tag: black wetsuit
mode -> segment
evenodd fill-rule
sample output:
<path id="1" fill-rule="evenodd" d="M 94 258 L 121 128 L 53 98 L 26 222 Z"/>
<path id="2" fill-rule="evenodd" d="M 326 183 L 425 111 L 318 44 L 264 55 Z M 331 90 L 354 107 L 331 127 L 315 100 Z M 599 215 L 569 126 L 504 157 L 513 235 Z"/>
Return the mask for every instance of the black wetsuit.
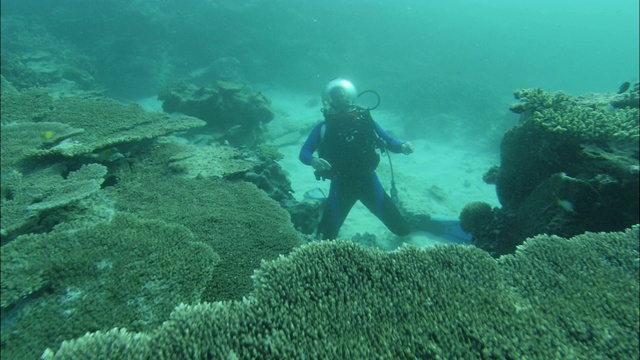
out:
<path id="1" fill-rule="evenodd" d="M 300 153 L 300 160 L 304 163 L 310 165 L 313 158 L 313 153 L 318 149 L 318 155 L 329 162 L 332 168 L 330 172 L 317 174 L 318 176 L 331 180 L 330 191 L 318 229 L 323 239 L 333 239 L 337 237 L 339 230 L 356 201 L 359 200 L 395 234 L 400 236 L 409 235 L 410 227 L 382 186 L 375 171 L 380 159 L 377 152 L 378 148 L 400 153 L 402 143 L 389 135 L 371 118 L 369 111 L 361 108 L 353 108 L 345 113 L 324 113 L 325 121 L 317 125 L 311 132 Z"/>

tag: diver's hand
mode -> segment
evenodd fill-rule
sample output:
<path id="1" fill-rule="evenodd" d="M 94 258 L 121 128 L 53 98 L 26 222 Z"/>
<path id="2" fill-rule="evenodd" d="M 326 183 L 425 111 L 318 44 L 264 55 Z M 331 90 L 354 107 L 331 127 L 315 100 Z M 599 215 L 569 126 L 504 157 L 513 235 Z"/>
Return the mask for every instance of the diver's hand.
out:
<path id="1" fill-rule="evenodd" d="M 315 170 L 320 171 L 327 171 L 331 169 L 331 167 L 330 163 L 326 160 L 322 158 L 315 158 L 311 161 L 311 165 Z"/>
<path id="2" fill-rule="evenodd" d="M 402 153 L 406 155 L 408 155 L 414 152 L 414 147 L 412 143 L 408 142 L 404 142 L 401 146 L 400 148 Z"/>

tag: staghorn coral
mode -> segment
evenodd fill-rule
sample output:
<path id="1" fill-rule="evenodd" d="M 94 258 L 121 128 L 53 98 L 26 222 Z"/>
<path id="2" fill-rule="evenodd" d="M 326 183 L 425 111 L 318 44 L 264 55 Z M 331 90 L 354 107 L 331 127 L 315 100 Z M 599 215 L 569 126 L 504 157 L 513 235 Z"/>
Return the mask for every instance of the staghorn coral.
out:
<path id="1" fill-rule="evenodd" d="M 118 213 L 112 221 L 81 228 L 65 225 L 47 234 L 21 236 L 1 247 L 3 329 L 2 333 L 3 355 L 9 358 L 34 358 L 41 353 L 40 346 L 55 346 L 61 338 L 80 336 L 88 331 L 107 330 L 113 327 L 126 327 L 133 331 L 151 330 L 160 324 L 174 307 L 181 303 L 192 303 L 198 301 L 220 258 L 208 245 L 194 241 L 194 235 L 184 227 L 155 220 L 141 220 L 132 214 Z"/>
<path id="2" fill-rule="evenodd" d="M 82 359 L 269 358 L 524 358 L 638 358 L 638 226 L 621 233 L 588 233 L 568 240 L 558 237 L 540 236 L 527 240 L 515 254 L 495 260 L 477 248 L 461 246 L 438 247 L 425 250 L 408 247 L 389 253 L 339 241 L 311 243 L 278 260 L 264 263 L 254 276 L 256 288 L 251 296 L 241 301 L 181 305 L 174 309 L 169 320 L 154 332 L 133 333 L 120 329 L 89 334 L 78 339 L 64 342 L 56 352 L 48 348 L 41 359 Z"/>

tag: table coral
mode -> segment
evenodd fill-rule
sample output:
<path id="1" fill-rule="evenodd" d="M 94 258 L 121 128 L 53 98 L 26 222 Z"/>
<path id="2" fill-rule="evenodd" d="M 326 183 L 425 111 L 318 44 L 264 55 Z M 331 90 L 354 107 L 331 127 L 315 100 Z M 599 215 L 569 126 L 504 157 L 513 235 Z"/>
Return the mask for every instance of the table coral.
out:
<path id="1" fill-rule="evenodd" d="M 189 116 L 147 112 L 136 104 L 122 104 L 113 99 L 69 97 L 54 99 L 47 93 L 39 89 L 32 89 L 19 94 L 11 94 L 3 95 L 2 117 L 17 122 L 49 122 L 60 123 L 83 131 L 61 140 L 44 142 L 41 148 L 24 148 L 23 151 L 33 156 L 61 155 L 68 157 L 90 154 L 123 143 L 139 142 L 175 132 L 204 126 L 206 122 Z"/>
<path id="2" fill-rule="evenodd" d="M 16 358 L 36 358 L 42 351 L 36 347 L 55 345 L 59 336 L 80 336 L 90 330 L 107 330 L 115 326 L 141 331 L 158 327 L 173 308 L 181 303 L 192 303 L 198 301 L 220 258 L 209 246 L 194 240 L 193 234 L 185 227 L 156 220 L 142 220 L 132 214 L 118 213 L 113 220 L 86 227 L 62 226 L 48 234 L 23 235 L 1 248 L 2 262 L 3 357 Z"/>
<path id="3" fill-rule="evenodd" d="M 589 233 L 569 239 L 542 236 L 527 240 L 514 255 L 493 259 L 481 250 L 466 246 L 439 247 L 423 250 L 408 246 L 388 253 L 347 242 L 314 242 L 274 261 L 264 263 L 254 276 L 256 291 L 242 301 L 182 305 L 174 309 L 169 320 L 155 331 L 138 333 L 120 329 L 96 332 L 77 339 L 64 342 L 57 351 L 47 349 L 42 360 L 71 359 L 83 356 L 98 359 L 250 358 L 255 359 L 288 358 L 512 358 L 638 358 L 638 231 L 636 227 L 619 233 Z"/>

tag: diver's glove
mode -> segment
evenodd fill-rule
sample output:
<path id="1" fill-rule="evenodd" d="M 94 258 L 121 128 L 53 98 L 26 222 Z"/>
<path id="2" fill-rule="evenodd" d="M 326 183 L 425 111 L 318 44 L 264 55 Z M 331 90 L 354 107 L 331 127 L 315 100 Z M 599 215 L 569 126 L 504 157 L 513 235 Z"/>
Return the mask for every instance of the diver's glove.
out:
<path id="1" fill-rule="evenodd" d="M 330 163 L 326 160 L 322 158 L 314 158 L 311 162 L 311 166 L 316 170 L 314 173 L 316 180 L 325 180 L 330 178 L 330 173 L 331 167 Z"/>
<path id="2" fill-rule="evenodd" d="M 311 161 L 311 165 L 316 171 L 320 172 L 327 171 L 331 170 L 331 166 L 329 162 L 326 160 L 322 158 L 315 158 Z"/>
<path id="3" fill-rule="evenodd" d="M 408 142 L 404 142 L 400 147 L 402 153 L 406 155 L 408 155 L 414 152 L 414 147 L 412 143 Z"/>

